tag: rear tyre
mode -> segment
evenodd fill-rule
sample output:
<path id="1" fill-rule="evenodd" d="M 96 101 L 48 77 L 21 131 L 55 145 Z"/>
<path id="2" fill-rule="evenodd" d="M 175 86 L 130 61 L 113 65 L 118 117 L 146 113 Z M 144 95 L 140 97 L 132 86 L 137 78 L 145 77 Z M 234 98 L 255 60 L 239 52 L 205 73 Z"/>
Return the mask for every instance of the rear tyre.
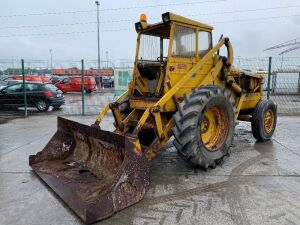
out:
<path id="1" fill-rule="evenodd" d="M 205 169 L 209 167 L 213 168 L 221 162 L 224 156 L 228 154 L 228 150 L 233 140 L 234 128 L 234 100 L 229 93 L 225 89 L 214 86 L 207 86 L 205 87 L 201 87 L 195 90 L 190 94 L 185 97 L 184 101 L 179 104 L 178 110 L 174 115 L 175 127 L 172 129 L 175 139 L 173 143 L 180 155 L 191 165 L 201 167 Z"/>
<path id="2" fill-rule="evenodd" d="M 46 111 L 49 109 L 49 105 L 47 103 L 44 99 L 41 99 L 36 102 L 36 106 L 37 110 L 41 112 Z"/>
<path id="3" fill-rule="evenodd" d="M 259 141 L 265 141 L 270 140 L 275 130 L 277 121 L 277 107 L 273 100 L 263 100 L 258 103 L 255 108 L 252 117 L 251 124 L 253 136 Z"/>

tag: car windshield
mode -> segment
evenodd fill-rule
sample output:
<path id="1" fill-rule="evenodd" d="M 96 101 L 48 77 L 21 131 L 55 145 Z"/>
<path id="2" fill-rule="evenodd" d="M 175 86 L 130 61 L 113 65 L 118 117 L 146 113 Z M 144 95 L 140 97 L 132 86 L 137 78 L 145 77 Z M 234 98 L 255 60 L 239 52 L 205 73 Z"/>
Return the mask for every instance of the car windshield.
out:
<path id="1" fill-rule="evenodd" d="M 55 91 L 59 90 L 57 87 L 51 84 L 46 84 L 45 83 L 44 88 L 51 91 Z"/>

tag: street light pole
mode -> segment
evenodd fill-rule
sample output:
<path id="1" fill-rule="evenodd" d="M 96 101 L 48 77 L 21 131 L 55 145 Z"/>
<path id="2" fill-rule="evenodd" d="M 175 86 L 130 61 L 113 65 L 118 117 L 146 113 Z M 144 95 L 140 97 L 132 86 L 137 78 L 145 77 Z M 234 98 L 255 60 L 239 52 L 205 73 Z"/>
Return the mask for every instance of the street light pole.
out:
<path id="1" fill-rule="evenodd" d="M 51 75 L 53 75 L 53 71 L 51 70 L 53 70 L 52 63 L 52 51 L 54 50 L 50 49 L 49 52 L 50 50 L 50 65 L 51 71 Z"/>
<path id="2" fill-rule="evenodd" d="M 106 51 L 106 67 L 108 70 L 108 51 Z"/>
<path id="3" fill-rule="evenodd" d="M 101 87 L 101 83 L 100 79 L 101 80 L 99 76 L 101 76 L 100 67 L 100 35 L 99 31 L 100 33 L 99 26 L 99 5 L 100 5 L 99 1 L 95 1 L 95 3 L 97 6 L 97 30 L 98 46 L 98 74 L 99 72 L 98 79 L 99 87 Z"/>

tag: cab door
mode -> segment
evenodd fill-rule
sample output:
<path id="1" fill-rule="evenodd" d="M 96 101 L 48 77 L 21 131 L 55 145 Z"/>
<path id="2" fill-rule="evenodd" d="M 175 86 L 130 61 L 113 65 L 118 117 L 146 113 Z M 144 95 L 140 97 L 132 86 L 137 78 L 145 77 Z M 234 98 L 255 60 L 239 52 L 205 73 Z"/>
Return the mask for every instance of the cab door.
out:
<path id="1" fill-rule="evenodd" d="M 208 31 L 201 29 L 198 30 L 197 39 L 198 43 L 197 44 L 197 56 L 200 61 L 212 48 L 212 38 L 211 31 Z M 208 59 L 202 68 L 202 69 L 197 72 L 197 76 L 201 77 L 201 79 L 199 81 L 201 82 L 206 75 L 207 77 L 207 75 L 213 67 L 213 57 L 209 58 L 211 59 Z M 199 85 L 200 85 L 200 83 L 196 84 Z"/>
<path id="2" fill-rule="evenodd" d="M 167 73 L 170 77 L 171 85 L 174 86 L 187 72 L 191 70 L 194 65 L 198 62 L 197 51 L 197 28 L 192 26 L 180 24 L 175 22 L 172 29 L 173 31 L 173 38 L 171 38 L 171 50 L 169 50 L 169 61 L 167 69 Z M 194 79 L 191 79 L 190 82 L 185 83 L 181 89 L 177 91 L 176 97 L 182 97 L 185 93 L 189 93 L 192 88 L 196 86 Z"/>

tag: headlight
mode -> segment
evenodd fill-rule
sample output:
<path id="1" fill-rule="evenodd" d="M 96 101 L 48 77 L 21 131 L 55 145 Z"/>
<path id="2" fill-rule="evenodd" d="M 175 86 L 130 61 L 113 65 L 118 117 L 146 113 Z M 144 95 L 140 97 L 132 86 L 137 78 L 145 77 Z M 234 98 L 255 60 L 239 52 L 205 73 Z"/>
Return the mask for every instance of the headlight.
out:
<path id="1" fill-rule="evenodd" d="M 162 15 L 162 19 L 164 23 L 166 23 L 170 21 L 170 13 L 168 12 L 163 14 Z"/>

